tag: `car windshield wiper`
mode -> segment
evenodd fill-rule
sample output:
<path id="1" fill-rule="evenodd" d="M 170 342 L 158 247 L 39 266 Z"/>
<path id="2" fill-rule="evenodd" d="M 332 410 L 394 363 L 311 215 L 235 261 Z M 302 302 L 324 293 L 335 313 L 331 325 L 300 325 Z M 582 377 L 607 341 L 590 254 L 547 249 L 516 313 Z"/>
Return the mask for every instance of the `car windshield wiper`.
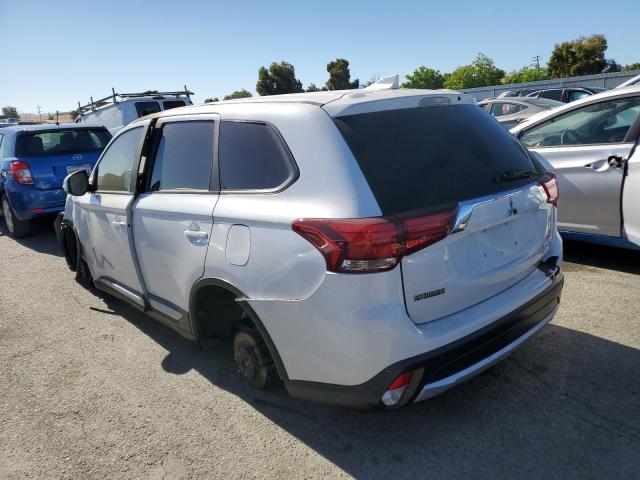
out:
<path id="1" fill-rule="evenodd" d="M 534 178 L 540 175 L 540 173 L 536 171 L 532 170 L 514 170 L 512 171 L 505 171 L 496 176 L 493 180 L 493 183 L 502 183 L 516 180 L 526 178 Z"/>

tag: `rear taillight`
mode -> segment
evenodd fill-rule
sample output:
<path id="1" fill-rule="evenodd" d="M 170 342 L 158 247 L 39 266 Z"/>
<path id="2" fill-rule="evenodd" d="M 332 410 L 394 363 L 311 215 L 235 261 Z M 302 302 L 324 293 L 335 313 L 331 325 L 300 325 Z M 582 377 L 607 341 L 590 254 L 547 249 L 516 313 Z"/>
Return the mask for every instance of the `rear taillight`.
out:
<path id="1" fill-rule="evenodd" d="M 412 372 L 406 372 L 399 375 L 387 388 L 383 394 L 381 398 L 382 403 L 387 406 L 392 406 L 397 404 L 400 400 L 404 392 L 410 381 L 412 376 Z"/>
<path id="2" fill-rule="evenodd" d="M 457 205 L 448 205 L 440 209 L 393 216 L 350 219 L 300 219 L 292 222 L 292 229 L 315 246 L 324 256 L 328 271 L 347 273 L 366 273 L 389 270 L 395 267 L 402 257 L 424 248 L 446 237 L 451 230 L 457 210 Z"/>
<path id="3" fill-rule="evenodd" d="M 10 163 L 10 168 L 13 179 L 18 183 L 23 184 L 33 184 L 33 180 L 29 169 L 29 165 L 25 162 L 19 161 L 15 161 Z"/>
<path id="4" fill-rule="evenodd" d="M 557 178 L 555 174 L 547 172 L 539 177 L 539 181 L 545 191 L 547 195 L 547 201 L 553 205 L 557 207 L 559 196 L 559 192 Z"/>

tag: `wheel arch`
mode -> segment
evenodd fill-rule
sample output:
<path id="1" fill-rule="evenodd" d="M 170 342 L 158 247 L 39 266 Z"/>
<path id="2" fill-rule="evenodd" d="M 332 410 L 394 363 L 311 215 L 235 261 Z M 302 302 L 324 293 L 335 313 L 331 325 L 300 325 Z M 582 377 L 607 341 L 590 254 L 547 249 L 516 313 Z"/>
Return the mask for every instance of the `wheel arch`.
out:
<path id="1" fill-rule="evenodd" d="M 278 351 L 268 331 L 255 311 L 247 301 L 238 299 L 246 298 L 243 292 L 235 286 L 224 280 L 216 278 L 205 278 L 197 281 L 193 286 L 190 293 L 189 302 L 189 316 L 193 333 L 197 339 L 203 338 L 202 335 L 203 329 L 197 314 L 198 306 L 198 293 L 205 289 L 214 287 L 225 291 L 234 296 L 235 300 L 240 308 L 245 312 L 256 328 L 263 339 L 275 364 L 278 375 L 285 382 L 289 380 L 286 370 Z"/>

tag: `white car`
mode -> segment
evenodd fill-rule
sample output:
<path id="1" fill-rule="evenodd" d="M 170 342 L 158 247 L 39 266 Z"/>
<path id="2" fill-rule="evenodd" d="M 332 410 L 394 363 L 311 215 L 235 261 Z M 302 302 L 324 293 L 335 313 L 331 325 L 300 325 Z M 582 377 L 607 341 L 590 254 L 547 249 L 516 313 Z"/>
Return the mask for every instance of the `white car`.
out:
<path id="1" fill-rule="evenodd" d="M 113 136 L 125 126 L 136 119 L 155 113 L 185 106 L 192 105 L 190 97 L 193 93 L 185 87 L 185 91 L 128 93 L 117 93 L 113 91 L 112 95 L 93 101 L 86 105 L 78 105 L 80 114 L 73 120 L 77 123 L 102 126 L 106 127 Z"/>
<path id="2" fill-rule="evenodd" d="M 640 134 L 640 84 L 604 92 L 537 115 L 513 128 L 511 132 L 529 149 L 544 158 L 553 172 L 557 175 L 562 198 L 559 207 L 558 227 L 566 238 L 628 248 L 640 248 L 640 152 L 637 147 Z"/>
<path id="3" fill-rule="evenodd" d="M 558 309 L 562 285 L 562 243 L 556 228 L 557 184 L 503 127 L 475 106 L 473 99 L 457 92 L 397 89 L 397 79 L 384 79 L 370 89 L 285 95 L 238 100 L 163 112 L 129 124 L 110 143 L 89 179 L 84 173 L 70 175 L 65 183 L 69 196 L 59 232 L 67 261 L 78 277 L 148 313 L 189 339 L 233 338 L 235 363 L 240 374 L 256 387 L 264 387 L 279 376 L 292 396 L 360 408 L 394 408 L 438 394 L 499 362 L 551 320 Z"/>

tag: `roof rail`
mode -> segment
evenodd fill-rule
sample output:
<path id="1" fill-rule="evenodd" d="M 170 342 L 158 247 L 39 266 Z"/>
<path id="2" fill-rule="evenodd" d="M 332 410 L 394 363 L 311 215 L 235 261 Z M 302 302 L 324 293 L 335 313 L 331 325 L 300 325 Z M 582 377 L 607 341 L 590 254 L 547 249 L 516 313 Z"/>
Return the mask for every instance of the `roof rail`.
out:
<path id="1" fill-rule="evenodd" d="M 143 92 L 133 93 L 117 93 L 113 87 L 112 90 L 112 94 L 103 98 L 95 100 L 91 96 L 89 104 L 83 105 L 78 101 L 78 114 L 82 114 L 89 110 L 93 111 L 97 108 L 107 103 L 111 103 L 113 104 L 118 103 L 119 99 L 127 99 L 132 98 L 154 96 L 152 97 L 165 96 L 174 96 L 178 97 L 183 95 L 188 98 L 195 93 L 187 89 L 187 85 L 184 85 L 184 90 L 178 91 L 165 91 L 151 90 Z"/>
<path id="2" fill-rule="evenodd" d="M 386 76 L 381 78 L 375 82 L 365 88 L 364 90 L 376 90 L 399 89 L 399 75 L 392 75 Z"/>

